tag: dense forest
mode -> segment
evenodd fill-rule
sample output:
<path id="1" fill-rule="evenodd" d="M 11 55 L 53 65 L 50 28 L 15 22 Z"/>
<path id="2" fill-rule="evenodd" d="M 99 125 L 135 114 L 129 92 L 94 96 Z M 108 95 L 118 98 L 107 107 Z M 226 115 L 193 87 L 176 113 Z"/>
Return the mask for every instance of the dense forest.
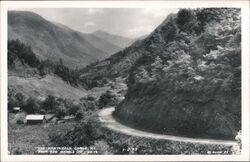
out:
<path id="1" fill-rule="evenodd" d="M 222 138 L 233 139 L 238 131 L 241 129 L 241 42 L 240 9 L 221 8 L 223 9 L 208 8 L 194 10 L 184 9 L 179 11 L 177 15 L 171 15 L 163 24 L 158 27 L 144 43 L 142 48 L 147 49 L 135 63 L 131 69 L 128 80 L 128 91 L 126 95 L 126 99 L 116 108 L 115 114 L 122 122 L 138 128 L 156 132 L 206 138 Z"/>
<path id="2" fill-rule="evenodd" d="M 20 74 L 20 69 L 25 71 L 21 71 L 21 73 L 29 74 L 32 76 L 36 75 L 39 76 L 44 76 L 48 74 L 54 74 L 56 75 L 66 82 L 75 87 L 83 85 L 87 88 L 89 86 L 84 83 L 85 82 L 80 82 L 79 77 L 79 70 L 77 69 L 72 69 L 65 65 L 64 65 L 63 61 L 60 57 L 57 62 L 52 61 L 47 59 L 48 60 L 40 60 L 37 56 L 33 51 L 31 47 L 23 43 L 19 40 L 15 40 L 9 40 L 8 43 L 8 69 L 15 72 Z"/>

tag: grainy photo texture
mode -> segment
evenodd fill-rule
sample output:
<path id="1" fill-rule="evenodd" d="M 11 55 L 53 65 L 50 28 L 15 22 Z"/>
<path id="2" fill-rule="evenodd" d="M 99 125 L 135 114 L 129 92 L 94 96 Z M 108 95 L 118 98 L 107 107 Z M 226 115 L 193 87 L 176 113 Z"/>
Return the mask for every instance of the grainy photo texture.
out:
<path id="1" fill-rule="evenodd" d="M 127 154 L 131 155 L 200 154 L 204 155 L 241 154 L 241 10 L 237 8 L 151 8 L 39 8 L 17 9 L 13 8 L 8 10 L 8 149 L 10 155 L 111 155 Z"/>

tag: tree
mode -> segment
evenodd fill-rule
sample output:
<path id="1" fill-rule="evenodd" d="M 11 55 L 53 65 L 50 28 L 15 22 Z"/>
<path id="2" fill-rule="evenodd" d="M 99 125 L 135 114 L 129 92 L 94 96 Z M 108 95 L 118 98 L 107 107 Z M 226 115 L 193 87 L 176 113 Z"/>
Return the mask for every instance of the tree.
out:
<path id="1" fill-rule="evenodd" d="M 19 103 L 20 104 L 22 104 L 24 102 L 25 96 L 21 93 L 19 92 L 15 94 L 15 97 Z"/>
<path id="2" fill-rule="evenodd" d="M 158 56 L 157 56 L 153 64 L 151 64 L 152 68 L 152 77 L 155 79 L 160 79 L 162 75 L 163 69 L 163 63 L 162 59 Z"/>
<path id="3" fill-rule="evenodd" d="M 48 95 L 44 102 L 42 104 L 42 108 L 47 111 L 55 111 L 56 110 L 58 106 L 58 102 L 56 100 L 54 96 L 50 95 Z"/>
<path id="4" fill-rule="evenodd" d="M 66 114 L 66 109 L 64 105 L 62 104 L 61 104 L 57 107 L 56 112 L 56 117 L 60 119 L 64 117 Z"/>
<path id="5" fill-rule="evenodd" d="M 167 24 L 163 26 L 161 31 L 163 36 L 166 43 L 174 41 L 178 32 L 178 28 L 173 18 L 171 18 L 169 22 L 168 24 L 167 22 Z"/>
<path id="6" fill-rule="evenodd" d="M 23 110 L 27 112 L 29 114 L 35 113 L 39 110 L 39 106 L 37 102 L 34 98 L 29 98 L 26 102 L 24 106 L 23 105 Z"/>
<path id="7" fill-rule="evenodd" d="M 99 107 L 101 108 L 109 106 L 114 106 L 116 103 L 115 95 L 113 94 L 112 93 L 112 92 L 108 90 L 109 91 L 107 91 L 103 94 L 100 96 L 99 101 Z"/>
<path id="8" fill-rule="evenodd" d="M 25 97 L 21 92 L 15 93 L 15 90 L 8 88 L 8 109 L 11 110 L 12 110 L 12 108 L 16 106 L 20 107 L 24 106 L 25 102 Z"/>
<path id="9" fill-rule="evenodd" d="M 93 121 L 85 121 L 85 120 L 80 123 L 76 125 L 73 129 L 71 129 L 66 132 L 60 133 L 60 134 L 53 132 L 49 134 L 50 141 L 51 141 L 57 146 L 64 146 L 73 147 L 84 146 L 88 147 L 94 145 L 94 144 L 96 140 L 101 138 L 100 134 L 101 133 L 97 131 L 99 125 L 97 125 L 97 123 Z"/>
<path id="10" fill-rule="evenodd" d="M 78 111 L 75 116 L 75 120 L 77 120 L 77 121 L 82 119 L 83 117 L 83 113 L 80 111 Z"/>
<path id="11" fill-rule="evenodd" d="M 79 105 L 73 104 L 72 106 L 68 108 L 68 111 L 69 115 L 77 115 L 77 113 L 78 113 L 80 109 Z"/>
<path id="12" fill-rule="evenodd" d="M 177 24 L 180 29 L 183 30 L 187 29 L 187 28 L 194 18 L 194 15 L 192 10 L 187 9 L 184 9 L 180 10 L 177 14 Z"/>
<path id="13" fill-rule="evenodd" d="M 62 65 L 63 65 L 63 61 L 61 57 L 59 60 L 59 64 Z"/>

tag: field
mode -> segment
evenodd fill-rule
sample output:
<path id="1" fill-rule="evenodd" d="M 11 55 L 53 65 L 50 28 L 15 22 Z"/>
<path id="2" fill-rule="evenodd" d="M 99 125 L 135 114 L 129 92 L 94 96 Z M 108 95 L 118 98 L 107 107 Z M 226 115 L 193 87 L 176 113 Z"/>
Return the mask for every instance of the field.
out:
<path id="1" fill-rule="evenodd" d="M 35 154 L 37 150 L 37 147 L 46 147 L 51 146 L 51 142 L 49 138 L 49 134 L 52 132 L 56 132 L 59 133 L 64 132 L 70 129 L 76 124 L 74 121 L 63 123 L 53 124 L 51 123 L 32 125 L 16 124 L 16 123 L 12 121 L 15 121 L 15 114 L 10 113 L 9 115 L 8 134 L 9 140 L 8 138 L 9 148 L 10 154 Z"/>

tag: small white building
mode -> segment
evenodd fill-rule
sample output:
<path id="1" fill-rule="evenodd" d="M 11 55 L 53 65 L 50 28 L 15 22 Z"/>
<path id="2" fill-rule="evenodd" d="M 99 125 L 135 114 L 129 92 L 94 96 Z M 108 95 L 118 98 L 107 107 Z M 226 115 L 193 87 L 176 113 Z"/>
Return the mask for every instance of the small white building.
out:
<path id="1" fill-rule="evenodd" d="M 46 118 L 45 115 L 35 114 L 29 114 L 31 115 L 27 115 L 25 119 L 26 122 L 24 123 L 29 124 L 34 124 L 45 123 L 46 122 Z"/>
<path id="2" fill-rule="evenodd" d="M 71 120 L 75 118 L 73 115 L 69 115 L 71 116 L 66 116 L 62 119 L 65 120 Z"/>
<path id="3" fill-rule="evenodd" d="M 15 113 L 16 113 L 20 112 L 21 108 L 19 107 L 13 107 L 12 111 Z"/>

